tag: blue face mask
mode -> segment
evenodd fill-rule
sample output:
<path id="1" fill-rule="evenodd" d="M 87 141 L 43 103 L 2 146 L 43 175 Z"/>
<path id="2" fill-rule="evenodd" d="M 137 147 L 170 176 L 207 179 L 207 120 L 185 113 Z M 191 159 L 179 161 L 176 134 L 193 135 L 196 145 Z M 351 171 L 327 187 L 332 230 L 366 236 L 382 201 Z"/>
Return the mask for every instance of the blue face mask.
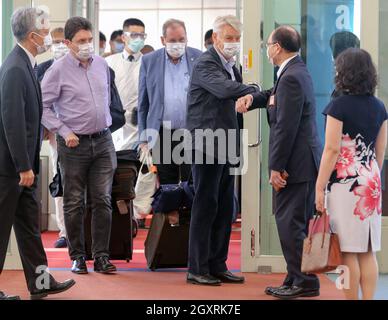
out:
<path id="1" fill-rule="evenodd" d="M 140 38 L 135 38 L 137 39 L 131 40 L 130 41 L 128 45 L 128 48 L 134 53 L 138 53 L 140 51 L 144 48 L 145 41 L 144 40 Z"/>
<path id="2" fill-rule="evenodd" d="M 118 53 L 123 52 L 124 48 L 125 48 L 125 44 L 123 43 L 115 42 L 114 45 L 115 53 Z"/>

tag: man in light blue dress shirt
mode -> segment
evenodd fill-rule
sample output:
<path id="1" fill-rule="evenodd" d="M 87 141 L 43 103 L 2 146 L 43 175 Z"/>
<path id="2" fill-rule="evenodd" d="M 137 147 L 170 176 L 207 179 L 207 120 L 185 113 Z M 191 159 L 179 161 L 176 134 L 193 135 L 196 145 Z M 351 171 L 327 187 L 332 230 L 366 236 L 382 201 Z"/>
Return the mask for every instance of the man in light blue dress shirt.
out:
<path id="1" fill-rule="evenodd" d="M 142 151 L 152 149 L 158 171 L 158 175 L 161 184 L 175 184 L 182 180 L 187 180 L 190 172 L 190 165 L 185 164 L 177 165 L 172 158 L 172 151 L 179 142 L 172 140 L 172 135 L 178 130 L 185 128 L 187 95 L 191 73 L 195 61 L 203 52 L 187 46 L 187 35 L 184 22 L 172 19 L 164 23 L 162 41 L 164 48 L 143 57 L 140 73 L 138 118 L 139 128 L 139 143 Z"/>

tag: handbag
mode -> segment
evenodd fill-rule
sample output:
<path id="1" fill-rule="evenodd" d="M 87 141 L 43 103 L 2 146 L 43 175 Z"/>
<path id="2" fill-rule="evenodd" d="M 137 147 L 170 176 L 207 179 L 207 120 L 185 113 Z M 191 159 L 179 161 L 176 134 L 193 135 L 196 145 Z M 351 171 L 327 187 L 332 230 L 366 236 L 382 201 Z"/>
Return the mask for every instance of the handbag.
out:
<path id="1" fill-rule="evenodd" d="M 338 235 L 332 232 L 330 228 L 330 219 L 326 212 L 321 215 L 318 215 L 309 222 L 309 232 L 308 236 L 304 241 L 302 261 L 301 271 L 305 273 L 312 273 L 316 274 L 329 272 L 334 270 L 342 264 L 342 257 Z"/>
<path id="2" fill-rule="evenodd" d="M 178 184 L 173 184 L 161 185 L 153 196 L 154 199 L 152 203 L 153 213 L 168 213 L 174 211 L 178 211 L 184 208 L 191 209 L 193 203 L 194 195 L 194 188 L 192 184 L 192 175 L 191 173 L 188 181 L 181 182 Z"/>
<path id="3" fill-rule="evenodd" d="M 155 192 L 157 184 L 157 180 L 156 167 L 153 165 L 152 156 L 149 150 L 146 154 L 142 153 L 142 156 L 140 160 L 142 164 L 139 173 L 135 188 L 136 197 L 133 201 L 134 211 L 134 216 L 138 219 L 142 219 L 151 213 L 152 207 L 151 205 L 152 201 L 152 197 Z M 143 169 L 144 165 L 148 167 L 148 172 L 143 174 Z"/>
<path id="4" fill-rule="evenodd" d="M 57 172 L 53 179 L 52 183 L 50 183 L 49 188 L 50 193 L 53 198 L 63 197 L 63 189 L 61 176 L 59 164 L 59 161 L 57 161 Z"/>

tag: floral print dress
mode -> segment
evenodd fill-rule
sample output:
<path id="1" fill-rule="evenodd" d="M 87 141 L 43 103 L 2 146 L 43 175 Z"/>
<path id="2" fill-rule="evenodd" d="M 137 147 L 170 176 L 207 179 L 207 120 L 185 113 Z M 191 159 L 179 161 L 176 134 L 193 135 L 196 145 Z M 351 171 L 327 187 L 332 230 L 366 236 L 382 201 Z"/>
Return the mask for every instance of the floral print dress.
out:
<path id="1" fill-rule="evenodd" d="M 381 225 L 382 207 L 381 184 L 381 173 L 376 158 L 375 143 L 383 122 L 387 119 L 387 113 L 384 104 L 375 97 L 366 95 L 345 95 L 333 100 L 324 111 L 324 115 L 333 117 L 343 122 L 343 133 L 340 153 L 334 170 L 327 187 L 327 210 L 330 217 L 333 231 L 338 234 L 342 252 L 363 253 L 369 251 L 369 245 L 374 253 L 381 250 Z"/>

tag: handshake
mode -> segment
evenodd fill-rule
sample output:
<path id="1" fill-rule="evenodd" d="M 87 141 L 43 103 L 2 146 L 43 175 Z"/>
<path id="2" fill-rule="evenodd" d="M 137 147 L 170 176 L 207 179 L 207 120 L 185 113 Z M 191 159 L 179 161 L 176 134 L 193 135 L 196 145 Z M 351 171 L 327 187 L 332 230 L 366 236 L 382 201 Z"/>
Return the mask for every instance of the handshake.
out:
<path id="1" fill-rule="evenodd" d="M 253 101 L 253 96 L 249 94 L 237 100 L 236 105 L 236 112 L 241 113 L 247 113 L 252 105 Z"/>

